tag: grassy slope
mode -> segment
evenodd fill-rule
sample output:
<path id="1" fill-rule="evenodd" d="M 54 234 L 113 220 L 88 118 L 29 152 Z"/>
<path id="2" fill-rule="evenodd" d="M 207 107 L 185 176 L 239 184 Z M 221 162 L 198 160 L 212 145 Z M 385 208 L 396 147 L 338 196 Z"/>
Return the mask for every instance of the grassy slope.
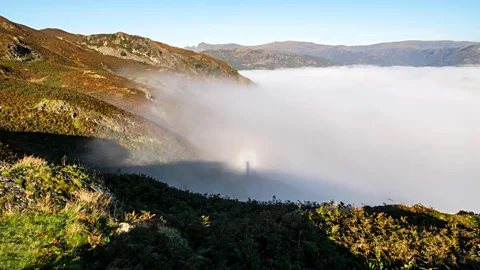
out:
<path id="1" fill-rule="evenodd" d="M 11 46 L 16 45 L 32 50 L 33 53 L 20 57 L 26 59 L 35 59 L 39 64 L 39 68 L 26 69 L 24 62 L 17 61 L 4 64 L 21 74 L 23 79 L 29 80 L 39 84 L 44 84 L 67 88 L 92 96 L 131 112 L 137 113 L 150 103 L 147 93 L 152 93 L 153 89 L 149 86 L 138 82 L 145 77 L 160 77 L 165 72 L 169 74 L 174 73 L 191 74 L 187 71 L 194 70 L 196 74 L 203 78 L 210 76 L 244 82 L 250 82 L 227 64 L 213 58 L 140 37 L 126 35 L 133 39 L 148 40 L 148 44 L 152 46 L 152 51 L 163 50 L 165 57 L 178 60 L 167 69 L 124 58 L 119 55 L 115 56 L 105 55 L 85 46 L 85 37 L 68 33 L 58 29 L 46 29 L 39 31 L 20 24 L 14 23 L 0 16 L 0 60 L 6 56 L 11 58 L 9 51 Z M 161 88 L 166 86 L 160 81 L 154 86 Z M 97 35 L 101 36 L 113 36 L 111 35 Z M 55 71 L 53 74 L 47 71 Z M 2 73 L 0 68 L 0 78 Z"/>
<path id="2" fill-rule="evenodd" d="M 261 265 L 266 269 L 336 269 L 448 267 L 473 268 L 480 266 L 479 247 L 479 217 L 471 214 L 448 215 L 418 205 L 413 207 L 397 205 L 358 208 L 329 204 L 316 205 L 274 201 L 266 202 L 241 202 L 216 196 L 207 196 L 179 190 L 142 175 L 115 174 L 93 175 L 80 166 L 47 164 L 44 160 L 33 158 L 17 159 L 6 152 L 3 145 L 0 150 L 1 156 L 11 156 L 10 163 L 1 166 L 1 180 L 9 184 L 0 201 L 0 258 L 3 269 L 19 269 L 23 267 L 58 267 L 92 269 L 246 269 L 259 269 Z"/>
<path id="3" fill-rule="evenodd" d="M 388 267 L 479 267 L 479 225 L 477 215 L 449 215 L 421 207 L 392 206 L 356 209 L 337 208 L 330 205 L 300 205 L 288 202 L 240 202 L 215 196 L 205 196 L 174 189 L 154 179 L 139 175 L 93 175 L 79 166 L 62 164 L 61 155 L 79 150 L 74 146 L 83 145 L 92 136 L 115 139 L 131 149 L 135 137 L 144 135 L 141 126 L 131 129 L 127 120 L 136 117 L 101 101 L 68 89 L 41 85 L 14 78 L 5 78 L 0 81 L 1 92 L 0 133 L 1 182 L 0 247 L 0 259 L 5 269 L 66 266 L 70 268 L 101 269 L 117 267 L 121 269 L 141 268 L 146 269 L 250 268 L 258 269 L 260 265 L 270 269 L 354 269 Z M 16 160 L 25 154 L 38 153 L 32 149 L 43 149 L 40 154 L 53 162 L 49 164 L 37 159 Z M 86 119 L 87 115 L 91 119 L 98 117 L 111 117 L 113 125 L 96 125 Z M 29 146 L 8 150 L 4 138 L 17 146 Z M 126 233 L 115 234 L 119 227 L 134 227 Z M 76 115 L 72 118 L 72 112 L 64 108 L 76 108 Z M 107 189 L 111 192 L 97 191 Z"/>
<path id="4" fill-rule="evenodd" d="M 0 81 L 0 135 L 7 143 L 16 145 L 24 151 L 48 158 L 53 158 L 58 161 L 64 154 L 75 159 L 80 157 L 74 154 L 81 148 L 87 146 L 79 144 L 94 143 L 94 138 L 113 140 L 112 143 L 104 145 L 112 151 L 120 147 L 143 154 L 155 155 L 157 159 L 166 161 L 193 157 L 197 154 L 194 149 L 173 134 L 141 118 L 102 101 L 66 88 L 47 86 L 15 78 L 5 78 Z M 44 134 L 67 135 L 59 140 L 51 142 L 57 146 L 44 147 L 49 143 L 48 138 L 39 137 L 26 137 L 19 134 L 32 132 Z M 81 138 L 93 138 L 89 140 L 81 140 Z M 140 157 L 132 156 L 132 161 Z M 106 165 L 109 160 L 102 160 Z M 18 136 L 8 135 L 18 133 Z M 100 155 L 103 149 L 98 149 Z"/>

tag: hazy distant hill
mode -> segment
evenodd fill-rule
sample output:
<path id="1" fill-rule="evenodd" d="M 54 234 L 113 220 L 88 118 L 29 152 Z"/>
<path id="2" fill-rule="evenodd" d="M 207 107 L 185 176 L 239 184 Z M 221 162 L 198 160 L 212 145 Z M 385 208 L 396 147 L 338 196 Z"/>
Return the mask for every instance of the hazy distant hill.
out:
<path id="1" fill-rule="evenodd" d="M 260 49 L 275 52 L 286 52 L 325 58 L 339 64 L 349 65 L 354 64 L 363 64 L 385 66 L 401 65 L 404 66 L 425 66 L 436 65 L 443 62 L 452 64 L 454 62 L 444 59 L 471 45 L 478 45 L 479 43 L 464 41 L 447 41 L 403 41 L 360 46 L 350 46 L 338 45 L 338 46 L 319 44 L 308 42 L 291 41 L 275 42 L 254 46 L 250 46 L 251 49 Z M 470 62 L 477 62 L 475 54 L 469 56 Z M 223 45 L 209 45 L 221 47 Z"/>
<path id="2" fill-rule="evenodd" d="M 465 48 L 456 50 L 447 56 L 436 62 L 432 65 L 441 66 L 447 66 L 470 65 L 476 65 L 480 64 L 480 45 L 472 45 Z"/>
<path id="3" fill-rule="evenodd" d="M 185 47 L 185 49 L 190 50 L 197 52 L 200 52 L 210 50 L 227 49 L 231 49 L 243 47 L 242 45 L 234 43 L 222 44 L 209 44 L 204 42 L 202 42 L 197 45 L 198 46 L 189 46 Z"/>
<path id="4" fill-rule="evenodd" d="M 277 52 L 261 49 L 239 48 L 234 49 L 225 49 L 204 51 L 203 53 L 226 62 L 234 68 L 239 70 L 254 69 L 268 69 L 287 68 L 310 67 L 319 67 L 332 66 L 333 62 L 327 59 L 292 53 L 284 52 Z"/>
<path id="5" fill-rule="evenodd" d="M 461 48 L 467 47 L 476 43 L 462 41 L 458 42 L 454 41 L 403 41 L 399 42 L 383 43 L 361 46 L 335 46 L 318 44 L 306 42 L 287 41 L 285 42 L 275 42 L 257 46 L 254 47 L 276 51 L 285 51 L 327 58 L 332 60 L 340 64 L 366 64 L 384 66 L 400 65 L 405 66 L 427 66 L 437 62 Z"/>

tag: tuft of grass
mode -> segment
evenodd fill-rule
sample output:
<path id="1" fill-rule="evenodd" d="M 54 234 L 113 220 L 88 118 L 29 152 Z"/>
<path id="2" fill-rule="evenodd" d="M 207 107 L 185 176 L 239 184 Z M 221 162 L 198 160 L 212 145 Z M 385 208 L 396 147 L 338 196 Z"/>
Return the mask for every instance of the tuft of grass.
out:
<path id="1" fill-rule="evenodd" d="M 2 269 L 23 269 L 27 267 L 41 267 L 50 263 L 57 263 L 74 252 L 76 247 L 80 246 L 87 243 L 86 241 L 81 241 L 71 245 L 73 241 L 65 241 L 65 235 L 71 225 L 74 218 L 74 213 L 70 212 L 53 214 L 43 213 L 20 214 L 18 213 L 5 216 L 0 216 L 0 259 Z"/>
<path id="2" fill-rule="evenodd" d="M 95 185 L 95 181 L 82 167 L 75 165 L 56 166 L 36 157 L 27 156 L 13 164 L 2 164 L 2 175 L 3 179 L 0 183 L 0 269 L 48 268 L 53 265 L 72 268 L 80 268 L 82 260 L 81 254 L 96 247 L 107 244 L 115 232 L 117 227 L 111 212 L 112 198 L 108 193 Z"/>

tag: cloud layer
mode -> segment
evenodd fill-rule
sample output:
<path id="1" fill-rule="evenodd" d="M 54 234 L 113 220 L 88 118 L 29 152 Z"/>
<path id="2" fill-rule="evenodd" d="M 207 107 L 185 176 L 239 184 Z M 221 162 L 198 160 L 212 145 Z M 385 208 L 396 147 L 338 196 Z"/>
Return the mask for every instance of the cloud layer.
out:
<path id="1" fill-rule="evenodd" d="M 480 67 L 422 68 L 398 67 L 385 68 L 357 66 L 359 67 L 315 68 L 268 71 L 247 71 L 242 74 L 259 84 L 257 89 L 241 89 L 224 85 L 209 89 L 192 87 L 195 102 L 202 104 L 209 110 L 210 116 L 202 115 L 201 110 L 192 111 L 187 104 L 183 108 L 182 121 L 187 124 L 189 132 L 185 135 L 190 141 L 208 151 L 214 159 L 227 162 L 233 166 L 242 169 L 248 159 L 253 169 L 279 172 L 300 177 L 286 179 L 299 188 L 305 187 L 310 194 L 318 188 L 318 201 L 334 199 L 354 204 L 391 202 L 412 204 L 420 203 L 447 211 L 456 211 L 463 209 L 480 211 L 480 198 L 477 194 L 480 183 L 480 122 Z M 337 193 L 325 194 L 325 190 L 320 190 L 326 183 L 358 192 L 359 196 Z"/>

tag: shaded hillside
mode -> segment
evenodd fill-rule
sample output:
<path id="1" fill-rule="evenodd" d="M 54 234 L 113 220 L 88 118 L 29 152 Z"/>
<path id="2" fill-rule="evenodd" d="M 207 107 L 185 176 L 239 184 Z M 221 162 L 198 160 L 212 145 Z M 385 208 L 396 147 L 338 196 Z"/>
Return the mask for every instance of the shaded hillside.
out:
<path id="1" fill-rule="evenodd" d="M 201 52 L 209 50 L 232 49 L 243 47 L 242 45 L 234 43 L 222 44 L 209 44 L 204 42 L 200 42 L 197 46 L 189 46 L 185 47 L 185 49 L 197 52 Z"/>
<path id="2" fill-rule="evenodd" d="M 435 62 L 431 65 L 438 66 L 450 66 L 473 65 L 480 65 L 480 45 L 472 45 L 462 49 L 458 49 L 452 52 L 448 55 L 438 61 Z"/>
<path id="3" fill-rule="evenodd" d="M 206 54 L 226 62 L 234 68 L 240 70 L 259 69 L 297 68 L 302 67 L 324 67 L 333 65 L 332 61 L 326 59 L 292 53 L 276 52 L 260 49 L 238 48 L 240 49 L 227 49 L 202 51 L 202 53 Z"/>

